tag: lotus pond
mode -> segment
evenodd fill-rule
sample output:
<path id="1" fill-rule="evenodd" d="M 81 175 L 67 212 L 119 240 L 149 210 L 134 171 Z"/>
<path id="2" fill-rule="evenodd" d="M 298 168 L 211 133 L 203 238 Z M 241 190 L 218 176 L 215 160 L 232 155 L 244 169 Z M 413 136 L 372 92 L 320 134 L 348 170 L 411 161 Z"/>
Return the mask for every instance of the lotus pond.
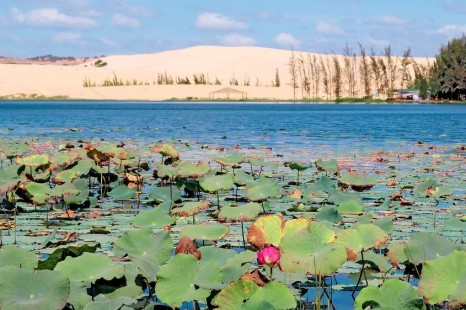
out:
<path id="1" fill-rule="evenodd" d="M 466 210 L 465 106 L 285 105 L 209 105 L 101 103 L 19 103 L 0 103 L 0 194 L 2 198 L 0 217 L 0 309 L 354 309 L 458 309 L 466 306 L 466 249 L 464 245 Z"/>

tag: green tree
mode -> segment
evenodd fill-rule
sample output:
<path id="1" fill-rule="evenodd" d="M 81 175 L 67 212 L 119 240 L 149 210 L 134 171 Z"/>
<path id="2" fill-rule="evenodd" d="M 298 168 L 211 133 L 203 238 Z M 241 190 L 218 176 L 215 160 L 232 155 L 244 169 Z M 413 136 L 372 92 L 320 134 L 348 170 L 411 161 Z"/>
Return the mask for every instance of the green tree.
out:
<path id="1" fill-rule="evenodd" d="M 297 60 L 293 49 L 292 52 L 292 53 L 289 59 L 289 63 L 288 64 L 289 68 L 289 72 L 291 76 L 290 83 L 293 89 L 293 99 L 296 100 L 296 89 L 298 86 L 298 67 Z"/>
<path id="2" fill-rule="evenodd" d="M 368 61 L 366 56 L 366 52 L 361 43 L 357 43 L 359 44 L 361 63 L 360 61 L 360 67 L 359 69 L 361 82 L 364 90 L 364 96 L 368 98 L 371 94 L 371 82 L 370 69 L 370 65 Z"/>
<path id="3" fill-rule="evenodd" d="M 335 97 L 338 99 L 341 97 L 342 85 L 342 68 L 340 64 L 337 56 L 333 56 L 333 62 L 334 70 L 333 81 Z"/>
<path id="4" fill-rule="evenodd" d="M 281 84 L 280 81 L 279 73 L 278 68 L 276 68 L 275 79 L 275 87 L 280 87 Z"/>

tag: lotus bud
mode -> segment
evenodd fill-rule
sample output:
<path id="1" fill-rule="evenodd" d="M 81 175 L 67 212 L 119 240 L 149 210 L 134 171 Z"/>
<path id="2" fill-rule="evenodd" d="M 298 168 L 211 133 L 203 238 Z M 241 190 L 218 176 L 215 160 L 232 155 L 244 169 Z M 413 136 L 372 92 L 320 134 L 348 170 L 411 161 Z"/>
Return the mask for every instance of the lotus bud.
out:
<path id="1" fill-rule="evenodd" d="M 280 251 L 274 246 L 269 245 L 271 246 L 266 246 L 264 249 L 257 253 L 257 259 L 259 264 L 265 264 L 270 267 L 276 267 L 279 263 L 279 262 L 281 255 Z"/>

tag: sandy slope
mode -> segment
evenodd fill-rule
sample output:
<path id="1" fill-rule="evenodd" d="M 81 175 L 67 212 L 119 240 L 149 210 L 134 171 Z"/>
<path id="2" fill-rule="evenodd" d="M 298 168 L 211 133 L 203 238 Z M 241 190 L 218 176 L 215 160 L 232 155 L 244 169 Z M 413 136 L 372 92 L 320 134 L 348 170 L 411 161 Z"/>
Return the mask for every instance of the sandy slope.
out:
<path id="1" fill-rule="evenodd" d="M 155 100 L 163 100 L 173 98 L 183 99 L 188 97 L 209 98 L 211 92 L 230 86 L 230 81 L 234 78 L 240 85 L 230 87 L 247 92 L 247 98 L 293 99 L 293 88 L 289 85 L 290 77 L 288 64 L 291 51 L 256 47 L 234 47 L 200 46 L 185 49 L 151 54 L 108 56 L 100 59 L 108 65 L 98 68 L 91 62 L 75 66 L 0 64 L 0 95 L 13 97 L 37 95 L 44 96 L 65 96 L 78 99 Z M 175 79 L 188 77 L 193 84 L 193 74 L 204 74 L 207 80 L 213 84 L 218 79 L 221 85 L 157 85 L 157 76 L 165 73 Z M 132 86 L 102 87 L 104 80 L 113 78 L 114 74 L 125 83 L 133 84 L 133 80 L 142 85 Z M 281 87 L 272 87 L 277 68 L 281 82 Z M 83 83 L 86 78 L 97 85 L 96 87 L 83 87 Z M 242 96 L 231 94 L 230 98 L 237 98 Z M 217 94 L 216 97 L 226 97 L 226 94 Z M 297 96 L 301 97 L 301 90 L 297 89 Z M 248 79 L 250 86 L 243 86 Z M 294 52 L 298 55 L 307 53 Z M 325 97 L 321 90 L 320 96 Z"/>

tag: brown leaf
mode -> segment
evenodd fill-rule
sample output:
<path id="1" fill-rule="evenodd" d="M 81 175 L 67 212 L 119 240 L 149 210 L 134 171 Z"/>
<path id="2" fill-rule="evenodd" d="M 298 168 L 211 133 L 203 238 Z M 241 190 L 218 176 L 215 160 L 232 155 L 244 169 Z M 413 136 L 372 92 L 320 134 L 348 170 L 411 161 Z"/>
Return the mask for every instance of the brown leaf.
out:
<path id="1" fill-rule="evenodd" d="M 268 278 L 259 272 L 258 269 L 257 269 L 252 272 L 253 273 L 249 272 L 243 275 L 240 279 L 243 280 L 248 280 L 252 281 L 256 284 L 260 286 L 264 286 L 266 283 L 270 282 Z"/>
<path id="2" fill-rule="evenodd" d="M 193 240 L 186 236 L 185 236 L 180 239 L 175 251 L 176 254 L 182 253 L 183 254 L 190 254 L 194 256 L 197 260 L 200 260 L 202 255 L 201 256 L 201 252 L 197 249 L 195 244 Z"/>

